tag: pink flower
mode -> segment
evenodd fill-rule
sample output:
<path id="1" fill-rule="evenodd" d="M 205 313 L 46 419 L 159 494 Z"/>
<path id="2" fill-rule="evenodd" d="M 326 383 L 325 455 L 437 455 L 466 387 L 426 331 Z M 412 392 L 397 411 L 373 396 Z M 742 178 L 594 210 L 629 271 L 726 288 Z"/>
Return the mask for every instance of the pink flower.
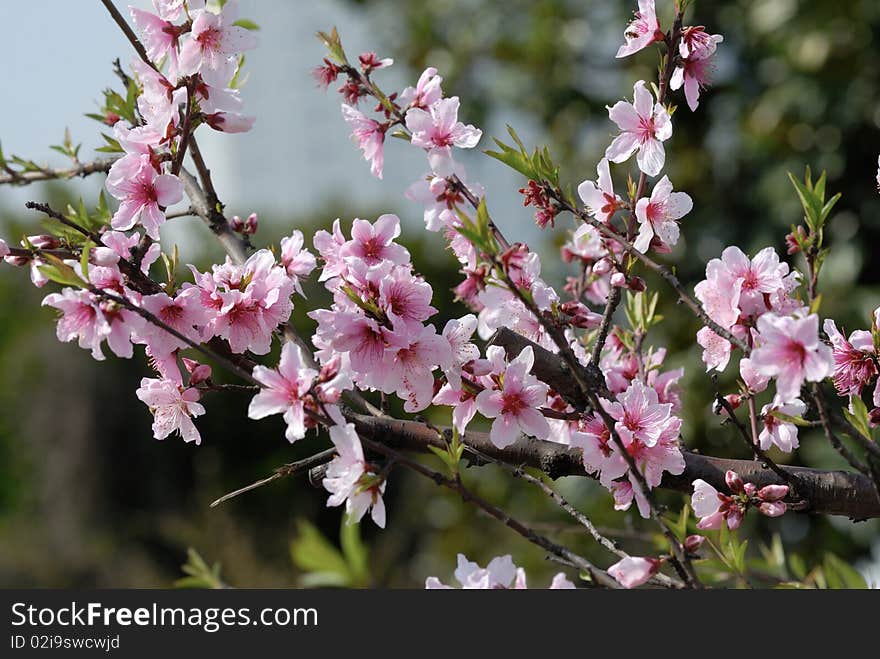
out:
<path id="1" fill-rule="evenodd" d="M 332 494 L 327 501 L 327 507 L 334 507 L 345 503 L 347 515 L 350 523 L 359 522 L 367 511 L 372 509 L 371 515 L 374 522 L 381 528 L 385 528 L 386 512 L 382 495 L 385 489 L 385 481 L 379 479 L 366 463 L 361 443 L 352 423 L 336 424 L 328 431 L 338 454 L 328 465 L 325 477 L 322 482 L 325 489 Z"/>
<path id="2" fill-rule="evenodd" d="M 198 329 L 208 322 L 208 315 L 200 303 L 196 294 L 197 289 L 189 288 L 180 292 L 174 299 L 163 292 L 144 297 L 140 305 L 165 324 L 196 343 L 200 342 L 201 337 Z M 138 334 L 138 342 L 147 345 L 150 352 L 156 358 L 164 357 L 179 349 L 188 348 L 188 344 L 160 327 L 147 323 Z"/>
<path id="3" fill-rule="evenodd" d="M 482 135 L 482 131 L 471 125 L 466 125 L 458 121 L 459 97 L 438 100 L 426 110 L 419 108 L 411 108 L 406 114 L 406 125 L 412 135 L 411 143 L 428 151 L 429 159 L 437 176 L 448 176 L 453 170 L 451 147 L 472 148 L 476 146 Z"/>
<path id="4" fill-rule="evenodd" d="M 652 43 L 663 40 L 664 36 L 657 18 L 654 0 L 639 0 L 638 4 L 639 8 L 631 22 L 627 27 L 624 34 L 626 43 L 621 45 L 616 55 L 617 58 L 625 57 L 644 49 Z"/>
<path id="5" fill-rule="evenodd" d="M 205 4 L 205 0 L 153 0 L 153 4 L 162 19 L 168 21 L 174 21 L 178 19 L 186 4 L 187 8 L 192 11 L 204 8 Z"/>
<path id="6" fill-rule="evenodd" d="M 717 49 L 717 45 L 723 41 L 723 35 L 708 35 L 702 26 L 685 28 L 679 47 L 681 58 L 670 81 L 670 88 L 676 90 L 684 86 L 686 100 L 692 112 L 698 108 L 700 89 L 707 86 L 712 68 L 711 59 Z"/>
<path id="7" fill-rule="evenodd" d="M 723 518 L 720 508 L 723 501 L 722 496 L 713 486 L 700 478 L 693 481 L 693 494 L 691 500 L 691 505 L 696 515 L 700 520 L 696 527 L 701 530 L 714 530 L 720 528 Z"/>
<path id="8" fill-rule="evenodd" d="M 628 469 L 626 461 L 620 453 L 614 449 L 611 443 L 610 431 L 602 419 L 595 415 L 590 415 L 587 420 L 579 423 L 577 429 L 571 431 L 569 443 L 572 448 L 582 448 L 582 459 L 586 472 L 593 474 L 598 473 L 600 481 L 605 487 L 610 487 L 615 480 L 625 475 Z"/>
<path id="9" fill-rule="evenodd" d="M 205 408 L 198 402 L 200 395 L 196 388 L 185 389 L 172 380 L 143 378 L 140 387 L 136 393 L 137 397 L 149 407 L 154 417 L 152 427 L 155 439 L 163 440 L 177 430 L 186 442 L 194 442 L 198 445 L 201 441 L 200 434 L 192 421 L 192 417 L 198 417 L 205 413 Z"/>
<path id="10" fill-rule="evenodd" d="M 676 68 L 670 80 L 670 88 L 678 91 L 683 85 L 686 101 L 691 111 L 696 111 L 699 105 L 700 90 L 708 86 L 712 71 L 711 59 L 707 57 L 702 59 L 683 59 Z"/>
<path id="11" fill-rule="evenodd" d="M 662 142 L 670 138 L 672 134 L 672 122 L 666 110 L 661 104 L 655 102 L 644 81 L 640 80 L 634 84 L 634 103 L 619 101 L 609 109 L 609 116 L 621 130 L 621 134 L 616 137 L 606 150 L 605 157 L 612 162 L 619 163 L 626 161 L 634 152 L 638 151 L 637 162 L 640 170 L 650 176 L 658 175 L 665 163 L 665 152 Z"/>
<path id="12" fill-rule="evenodd" d="M 136 232 L 129 236 L 121 231 L 108 231 L 101 235 L 101 241 L 107 248 L 111 250 L 120 258 L 127 260 L 131 259 L 131 251 L 139 245 L 141 236 Z M 147 274 L 151 265 L 159 259 L 161 255 L 161 247 L 158 242 L 154 242 L 148 248 L 141 261 L 141 271 L 145 274 Z M 103 248 L 99 247 L 95 251 Z"/>
<path id="13" fill-rule="evenodd" d="M 751 261 L 738 247 L 728 247 L 723 251 L 721 259 L 712 259 L 707 266 L 707 279 L 714 282 L 721 292 L 739 289 L 739 309 L 744 316 L 757 316 L 769 310 L 765 296 L 777 294 L 786 288 L 784 279 L 789 270 L 788 265 L 780 261 L 777 252 L 771 247 L 761 249 Z"/>
<path id="14" fill-rule="evenodd" d="M 474 314 L 469 314 L 459 319 L 452 319 L 448 321 L 442 333 L 443 337 L 449 344 L 451 352 L 451 361 L 450 366 L 445 373 L 448 381 L 456 387 L 461 385 L 461 371 L 463 366 L 479 358 L 480 354 L 479 349 L 470 340 L 476 329 L 478 321 Z"/>
<path id="15" fill-rule="evenodd" d="M 652 388 L 646 386 L 639 380 L 635 380 L 624 393 L 620 394 L 615 402 L 602 401 L 603 406 L 609 415 L 616 420 L 615 429 L 625 441 L 638 440 L 648 447 L 655 445 L 661 436 L 670 417 L 672 404 L 663 404 L 659 403 L 657 392 Z"/>
<path id="16" fill-rule="evenodd" d="M 528 345 L 518 356 L 506 366 L 498 389 L 487 389 L 479 393 L 476 400 L 477 409 L 483 416 L 494 419 L 490 433 L 490 439 L 498 448 L 503 448 L 513 443 L 520 432 L 545 440 L 551 431 L 547 421 L 537 408 L 546 403 L 549 387 L 530 374 L 534 361 L 533 349 Z M 492 346 L 489 350 L 494 354 L 503 349 Z"/>
<path id="17" fill-rule="evenodd" d="M 306 278 L 316 267 L 316 258 L 309 250 L 303 248 L 304 240 L 302 232 L 295 229 L 291 236 L 282 238 L 280 245 L 281 249 L 281 265 L 293 282 L 298 293 L 304 297 L 300 280 Z"/>
<path id="18" fill-rule="evenodd" d="M 647 252 L 653 239 L 659 240 L 665 246 L 672 247 L 678 242 L 679 234 L 679 227 L 676 221 L 692 210 L 693 202 L 688 194 L 681 192 L 672 192 L 672 185 L 667 176 L 664 175 L 653 188 L 650 199 L 646 198 L 639 199 L 636 205 L 636 217 L 641 226 L 638 235 L 634 242 L 635 248 L 643 253 Z"/>
<path id="19" fill-rule="evenodd" d="M 417 412 L 429 406 L 434 395 L 434 379 L 432 372 L 437 366 L 445 370 L 451 367 L 451 352 L 449 344 L 443 337 L 438 335 L 433 325 L 422 327 L 416 330 L 411 326 L 403 326 L 384 332 L 388 345 L 383 366 L 383 381 L 381 389 L 386 393 L 395 393 L 405 400 L 404 409 L 408 412 Z"/>
<path id="20" fill-rule="evenodd" d="M 180 32 L 176 26 L 156 15 L 133 7 L 129 7 L 133 23 L 140 35 L 148 56 L 153 62 L 158 62 L 167 55 L 170 59 L 172 71 L 176 69 L 178 40 Z"/>
<path id="21" fill-rule="evenodd" d="M 637 557 L 627 556 L 608 568 L 607 573 L 625 588 L 629 589 L 637 587 L 647 582 L 659 571 L 661 561 L 651 558 Z"/>
<path id="22" fill-rule="evenodd" d="M 463 388 L 455 388 L 449 383 L 445 383 L 431 401 L 433 404 L 453 407 L 452 419 L 454 427 L 462 434 L 466 431 L 467 426 L 475 415 L 477 411 L 475 394 Z"/>
<path id="23" fill-rule="evenodd" d="M 193 269 L 197 285 L 198 297 L 206 314 L 210 315 L 210 322 L 206 328 L 206 334 L 220 337 L 227 340 L 232 351 L 238 353 L 250 351 L 256 354 L 266 354 L 270 350 L 273 331 L 280 325 L 287 322 L 293 309 L 291 300 L 295 287 L 294 283 L 269 250 L 263 249 L 252 254 L 244 264 L 238 265 L 227 259 L 223 265 L 214 265 L 211 273 L 200 274 Z"/>
<path id="24" fill-rule="evenodd" d="M 586 206 L 590 214 L 598 220 L 606 224 L 610 222 L 614 214 L 623 204 L 621 198 L 614 193 L 613 183 L 607 158 L 602 158 L 598 164 L 597 169 L 598 177 L 596 183 L 589 180 L 582 182 L 577 189 L 579 195 Z M 595 228 L 585 223 L 584 227 L 589 227 L 595 232 Z"/>
<path id="25" fill-rule="evenodd" d="M 790 402 L 798 398 L 803 381 L 818 382 L 831 374 L 834 364 L 831 349 L 818 339 L 818 317 L 815 313 L 802 318 L 767 313 L 758 319 L 757 328 L 760 338 L 758 347 L 751 352 L 751 362 L 759 373 L 776 378 L 777 394 L 783 403 Z"/>
<path id="26" fill-rule="evenodd" d="M 401 323 L 420 328 L 423 321 L 438 311 L 430 305 L 433 292 L 431 286 L 420 277 L 414 276 L 408 267 L 402 266 L 390 267 L 390 273 L 382 275 L 378 282 L 378 306 L 388 317 L 394 326 Z"/>
<path id="27" fill-rule="evenodd" d="M 766 451 L 774 445 L 783 451 L 789 453 L 799 446 L 798 437 L 798 429 L 796 425 L 782 420 L 775 416 L 774 411 L 792 417 L 800 417 L 806 410 L 806 406 L 799 398 L 787 403 L 781 404 L 775 401 L 763 407 L 761 413 L 764 426 L 759 436 L 759 442 L 762 449 Z"/>
<path id="28" fill-rule="evenodd" d="M 215 130 L 232 134 L 247 132 L 253 128 L 256 118 L 252 116 L 246 116 L 238 113 L 219 111 L 217 112 L 203 115 L 206 124 Z"/>
<path id="29" fill-rule="evenodd" d="M 230 81 L 237 66 L 234 56 L 256 47 L 258 40 L 252 31 L 233 24 L 237 17 L 237 7 L 235 2 L 227 2 L 218 15 L 205 10 L 191 13 L 195 15 L 191 30 L 191 38 L 184 43 L 180 50 L 179 65 L 181 75 L 190 75 L 200 71 L 205 75 L 210 74 L 225 85 Z"/>
<path id="30" fill-rule="evenodd" d="M 371 173 L 381 180 L 383 176 L 384 155 L 383 150 L 387 124 L 380 124 L 349 105 L 343 104 L 341 108 L 344 119 L 352 128 L 351 137 L 362 151 L 365 160 L 371 162 Z"/>
<path id="31" fill-rule="evenodd" d="M 97 360 L 105 359 L 101 347 L 102 342 L 109 331 L 105 317 L 100 311 L 92 294 L 87 291 L 64 288 L 61 293 L 54 293 L 47 296 L 42 302 L 43 306 L 51 306 L 62 312 L 57 324 L 56 330 L 58 341 L 67 342 L 77 339 L 79 347 L 91 350 L 93 358 Z"/>
<path id="32" fill-rule="evenodd" d="M 740 375 L 751 393 L 759 393 L 765 391 L 769 383 L 769 377 L 758 372 L 752 363 L 751 359 L 747 358 L 740 359 Z"/>
<path id="33" fill-rule="evenodd" d="M 860 396 L 863 387 L 867 385 L 877 373 L 875 361 L 873 338 L 870 332 L 860 330 L 852 333 L 848 340 L 840 332 L 832 319 L 826 319 L 823 328 L 831 342 L 834 365 L 832 377 L 839 395 Z"/>
<path id="34" fill-rule="evenodd" d="M 351 232 L 352 238 L 340 247 L 338 254 L 340 258 L 355 257 L 361 260 L 367 265 L 374 265 L 385 260 L 400 265 L 410 262 L 409 252 L 402 246 L 393 242 L 400 234 L 400 219 L 394 214 L 383 214 L 372 224 L 366 220 L 358 219 L 353 220 Z"/>
<path id="35" fill-rule="evenodd" d="M 106 183 L 107 189 L 114 197 L 122 202 L 112 219 L 111 224 L 115 230 L 130 230 L 137 222 L 141 223 L 149 236 L 155 240 L 159 240 L 159 228 L 165 221 L 165 216 L 160 207 L 166 207 L 181 201 L 183 193 L 182 185 L 178 177 L 168 174 L 159 174 L 154 167 L 148 155 L 128 155 L 115 162 L 111 168 Z"/>
<path id="36" fill-rule="evenodd" d="M 366 52 L 359 55 L 358 59 L 361 66 L 365 73 L 370 73 L 371 71 L 392 66 L 394 61 L 392 58 L 384 58 L 380 59 L 374 52 Z"/>
<path id="37" fill-rule="evenodd" d="M 304 437 L 306 432 L 304 410 L 304 400 L 318 374 L 317 370 L 307 367 L 304 363 L 300 348 L 293 343 L 287 342 L 283 346 L 279 363 L 275 370 L 260 365 L 254 366 L 253 375 L 264 388 L 252 399 L 248 411 L 249 419 L 261 419 L 274 414 L 283 414 L 287 425 L 286 438 L 292 443 Z"/>
<path id="38" fill-rule="evenodd" d="M 494 558 L 490 561 L 486 568 L 481 568 L 477 563 L 469 561 L 462 553 L 457 555 L 457 568 L 454 574 L 462 589 L 527 589 L 525 570 L 515 566 L 510 555 L 506 555 Z M 566 578 L 563 573 L 558 573 L 553 579 L 549 589 L 575 589 L 574 584 Z M 427 577 L 425 589 L 451 589 L 452 587 L 444 584 L 436 577 Z"/>
<path id="39" fill-rule="evenodd" d="M 399 100 L 402 105 L 412 108 L 418 108 L 425 109 L 442 99 L 442 92 L 441 85 L 443 78 L 437 75 L 437 69 L 433 67 L 427 67 L 420 76 L 415 87 L 407 87 L 399 94 Z"/>
<path id="40" fill-rule="evenodd" d="M 614 509 L 620 511 L 627 511 L 635 500 L 637 508 L 642 518 L 647 519 L 650 517 L 650 505 L 644 494 L 643 489 L 636 482 L 632 473 L 626 473 L 626 479 L 622 480 L 614 481 L 609 488 L 614 498 Z"/>

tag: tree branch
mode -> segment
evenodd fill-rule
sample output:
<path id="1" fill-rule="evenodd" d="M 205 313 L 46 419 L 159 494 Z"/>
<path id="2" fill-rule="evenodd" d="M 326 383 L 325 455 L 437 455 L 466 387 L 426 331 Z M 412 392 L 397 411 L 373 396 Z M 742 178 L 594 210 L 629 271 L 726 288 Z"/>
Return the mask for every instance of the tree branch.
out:
<path id="1" fill-rule="evenodd" d="M 858 520 L 880 517 L 880 499 L 875 490 L 871 479 L 861 474 L 842 471 L 829 471 L 785 465 L 785 469 L 798 478 L 799 495 L 810 502 L 809 512 L 845 516 Z M 522 465 L 538 469 L 554 479 L 564 476 L 594 477 L 584 469 L 580 451 L 561 444 L 522 436 L 513 445 L 500 449 L 491 442 L 487 433 L 468 431 L 462 438 L 466 445 L 488 456 L 514 466 Z M 725 474 L 728 470 L 736 471 L 745 481 L 752 482 L 759 488 L 772 484 L 786 484 L 781 478 L 757 461 L 720 458 L 685 452 L 685 471 L 678 476 L 665 473 L 659 488 L 691 494 L 693 480 L 701 478 L 721 491 L 726 491 Z M 355 424 L 359 434 L 401 450 L 424 451 L 433 446 L 446 450 L 446 443 L 435 431 L 420 422 L 347 413 L 349 420 Z"/>
<path id="2" fill-rule="evenodd" d="M 84 177 L 97 173 L 107 173 L 113 164 L 118 158 L 110 157 L 97 159 L 93 161 L 81 163 L 69 168 L 42 168 L 36 171 L 17 172 L 0 175 L 0 184 L 24 185 L 36 182 L 61 179 L 65 180 L 77 177 Z"/>

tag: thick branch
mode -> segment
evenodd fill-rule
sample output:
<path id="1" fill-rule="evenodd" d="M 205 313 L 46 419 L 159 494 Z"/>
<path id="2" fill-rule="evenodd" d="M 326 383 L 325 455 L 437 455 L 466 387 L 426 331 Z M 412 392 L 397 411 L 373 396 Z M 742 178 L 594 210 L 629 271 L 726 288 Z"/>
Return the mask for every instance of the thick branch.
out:
<path id="1" fill-rule="evenodd" d="M 870 478 L 860 474 L 841 471 L 829 471 L 785 465 L 785 469 L 797 477 L 799 495 L 810 502 L 809 512 L 846 516 L 858 520 L 880 517 L 880 500 Z M 579 451 L 564 445 L 528 437 L 521 437 L 512 445 L 501 449 L 492 444 L 487 433 L 467 432 L 463 438 L 465 443 L 481 453 L 512 465 L 533 467 L 542 471 L 552 478 L 567 476 L 593 477 L 585 471 Z M 719 458 L 684 452 L 686 467 L 682 475 L 665 474 L 659 488 L 691 493 L 693 480 L 701 478 L 721 491 L 726 491 L 725 474 L 727 470 L 736 471 L 743 479 L 760 487 L 771 484 L 785 484 L 780 477 L 757 461 Z M 428 445 L 446 449 L 446 444 L 436 431 L 419 422 L 353 414 L 347 416 L 354 423 L 359 434 L 402 450 L 424 451 Z"/>

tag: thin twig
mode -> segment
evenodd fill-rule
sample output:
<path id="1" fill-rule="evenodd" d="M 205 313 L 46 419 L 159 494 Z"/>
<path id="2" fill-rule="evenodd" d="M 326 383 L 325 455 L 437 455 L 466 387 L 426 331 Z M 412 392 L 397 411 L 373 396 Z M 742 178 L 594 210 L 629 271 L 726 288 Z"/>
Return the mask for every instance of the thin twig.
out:
<path id="1" fill-rule="evenodd" d="M 79 163 L 69 168 L 44 168 L 34 171 L 19 172 L 8 166 L 6 175 L 0 175 L 0 185 L 7 184 L 24 185 L 36 182 L 60 179 L 69 179 L 77 177 L 85 177 L 92 174 L 108 172 L 117 158 L 100 158 L 89 162 Z"/>
<path id="2" fill-rule="evenodd" d="M 293 463 L 289 463 L 275 469 L 272 475 L 254 482 L 248 485 L 226 494 L 212 502 L 209 507 L 213 508 L 227 501 L 240 495 L 258 488 L 281 478 L 288 477 L 307 470 L 324 463 L 331 459 L 336 452 L 336 448 L 330 448 L 304 459 Z"/>
<path id="3" fill-rule="evenodd" d="M 363 443 L 370 449 L 394 459 L 396 463 L 440 485 L 458 493 L 465 502 L 474 504 L 492 517 L 500 521 L 529 541 L 541 547 L 555 556 L 568 561 L 576 567 L 590 575 L 594 582 L 607 588 L 620 589 L 619 584 L 604 571 L 598 568 L 581 556 L 539 534 L 498 507 L 482 498 L 464 486 L 460 479 L 451 479 L 414 461 L 378 442 L 362 438 Z"/>

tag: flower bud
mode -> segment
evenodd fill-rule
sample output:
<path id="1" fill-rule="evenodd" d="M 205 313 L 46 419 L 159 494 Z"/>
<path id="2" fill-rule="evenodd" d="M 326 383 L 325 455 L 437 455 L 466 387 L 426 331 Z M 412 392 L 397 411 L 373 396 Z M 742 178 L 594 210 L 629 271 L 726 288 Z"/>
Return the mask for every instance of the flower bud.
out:
<path id="1" fill-rule="evenodd" d="M 685 549 L 688 553 L 693 554 L 697 552 L 705 540 L 703 536 L 697 534 L 693 534 L 686 537 L 683 544 Z"/>
<path id="2" fill-rule="evenodd" d="M 94 264 L 98 266 L 110 267 L 118 263 L 120 256 L 112 249 L 108 247 L 101 246 L 93 248 L 90 252 L 90 261 Z"/>
<path id="3" fill-rule="evenodd" d="M 725 475 L 725 482 L 732 493 L 737 494 L 744 491 L 744 484 L 740 476 L 735 472 L 731 470 L 728 470 Z"/>
<path id="4" fill-rule="evenodd" d="M 60 240 L 53 236 L 44 234 L 32 235 L 27 238 L 28 242 L 35 247 L 41 249 L 56 249 L 61 246 Z"/>
<path id="5" fill-rule="evenodd" d="M 759 511 L 763 514 L 769 517 L 777 517 L 783 515 L 786 511 L 786 504 L 779 501 L 773 502 L 765 502 L 760 504 Z"/>
<path id="6" fill-rule="evenodd" d="M 763 501 L 768 502 L 775 502 L 784 498 L 789 493 L 789 486 L 785 485 L 769 485 L 760 489 L 757 493 L 757 497 Z"/>
<path id="7" fill-rule="evenodd" d="M 610 271 L 612 267 L 612 263 L 610 259 L 605 256 L 597 261 L 593 266 L 592 273 L 598 275 L 602 275 L 606 274 Z"/>
<path id="8" fill-rule="evenodd" d="M 755 484 L 748 482 L 744 484 L 744 492 L 747 496 L 751 497 L 755 495 L 757 488 Z"/>
<path id="9" fill-rule="evenodd" d="M 211 367 L 194 360 L 187 358 L 182 358 L 183 363 L 185 368 L 190 375 L 189 386 L 195 386 L 205 382 L 211 377 L 212 371 Z"/>
<path id="10" fill-rule="evenodd" d="M 256 233 L 259 225 L 258 217 L 256 213 L 251 213 L 246 220 L 243 227 L 242 232 L 244 234 L 252 235 Z"/>
<path id="11" fill-rule="evenodd" d="M 742 510 L 738 507 L 732 507 L 728 513 L 727 518 L 727 525 L 729 530 L 734 530 L 738 528 L 741 524 L 743 518 L 743 514 Z"/>

